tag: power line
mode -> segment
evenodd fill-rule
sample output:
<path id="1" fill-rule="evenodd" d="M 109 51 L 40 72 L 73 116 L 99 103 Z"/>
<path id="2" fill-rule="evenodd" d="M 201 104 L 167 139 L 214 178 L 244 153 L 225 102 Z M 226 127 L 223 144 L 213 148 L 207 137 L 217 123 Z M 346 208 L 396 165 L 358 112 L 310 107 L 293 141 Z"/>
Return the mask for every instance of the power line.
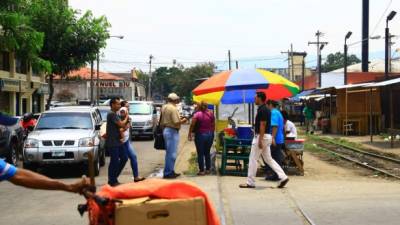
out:
<path id="1" fill-rule="evenodd" d="M 386 14 L 390 7 L 392 3 L 392 0 L 390 0 L 387 6 L 382 15 L 375 26 L 372 32 L 372 34 L 373 36 L 376 31 L 378 27 L 386 15 Z"/>

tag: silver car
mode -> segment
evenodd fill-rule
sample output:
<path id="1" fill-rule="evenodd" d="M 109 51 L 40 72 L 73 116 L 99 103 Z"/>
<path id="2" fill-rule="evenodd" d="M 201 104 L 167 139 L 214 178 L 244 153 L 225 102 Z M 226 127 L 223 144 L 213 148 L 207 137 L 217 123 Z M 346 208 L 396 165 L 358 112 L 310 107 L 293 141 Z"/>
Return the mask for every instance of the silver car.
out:
<path id="1" fill-rule="evenodd" d="M 24 144 L 24 149 L 23 153 L 24 159 L 24 167 L 29 169 L 34 170 L 43 165 L 50 164 L 80 164 L 87 165 L 88 159 L 88 152 L 93 151 L 95 162 L 95 174 L 98 175 L 101 166 L 105 165 L 105 156 L 104 145 L 100 137 L 99 130 L 102 123 L 99 110 L 95 107 L 84 107 L 62 107 L 42 113 L 34 130 L 29 135 Z"/>

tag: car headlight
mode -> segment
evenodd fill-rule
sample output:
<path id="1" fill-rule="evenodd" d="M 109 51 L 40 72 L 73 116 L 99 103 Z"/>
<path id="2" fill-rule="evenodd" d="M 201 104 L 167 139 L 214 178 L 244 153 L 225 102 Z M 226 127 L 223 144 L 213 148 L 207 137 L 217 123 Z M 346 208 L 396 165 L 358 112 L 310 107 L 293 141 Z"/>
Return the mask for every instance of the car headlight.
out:
<path id="1" fill-rule="evenodd" d="M 39 141 L 35 139 L 28 138 L 25 142 L 24 147 L 27 148 L 38 148 L 39 146 Z"/>
<path id="2" fill-rule="evenodd" d="M 79 140 L 79 147 L 93 147 L 94 145 L 94 138 L 90 138 L 91 137 L 87 138 L 83 138 Z"/>
<path id="3" fill-rule="evenodd" d="M 149 120 L 146 122 L 147 126 L 153 126 L 153 120 Z"/>

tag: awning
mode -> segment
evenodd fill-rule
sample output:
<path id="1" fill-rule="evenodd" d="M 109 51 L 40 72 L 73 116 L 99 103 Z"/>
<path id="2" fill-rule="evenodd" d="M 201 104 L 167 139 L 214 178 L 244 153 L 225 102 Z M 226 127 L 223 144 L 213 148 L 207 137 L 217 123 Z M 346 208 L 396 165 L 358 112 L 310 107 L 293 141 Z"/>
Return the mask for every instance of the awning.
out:
<path id="1" fill-rule="evenodd" d="M 295 96 L 291 98 L 290 97 L 290 101 L 298 102 L 299 101 L 303 98 L 302 97 L 312 94 L 315 90 L 316 89 L 311 89 L 313 90 L 306 90 L 301 92 Z"/>
<path id="2" fill-rule="evenodd" d="M 395 84 L 399 84 L 400 82 L 400 78 L 396 78 L 396 79 L 389 80 L 381 82 L 374 83 L 366 85 L 365 86 L 366 88 L 381 87 L 387 86 Z"/>

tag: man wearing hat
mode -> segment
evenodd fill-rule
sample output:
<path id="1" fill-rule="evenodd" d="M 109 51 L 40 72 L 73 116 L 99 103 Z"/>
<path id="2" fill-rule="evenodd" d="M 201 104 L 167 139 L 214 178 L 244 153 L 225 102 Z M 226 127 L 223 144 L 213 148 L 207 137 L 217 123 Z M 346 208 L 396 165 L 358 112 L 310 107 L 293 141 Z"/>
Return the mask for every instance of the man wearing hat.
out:
<path id="1" fill-rule="evenodd" d="M 161 121 L 160 123 L 163 128 L 163 134 L 165 142 L 166 148 L 165 164 L 164 173 L 164 179 L 174 179 L 181 175 L 177 173 L 174 170 L 175 161 L 177 156 L 177 150 L 179 142 L 179 132 L 181 125 L 187 122 L 187 118 L 181 118 L 176 105 L 181 101 L 178 95 L 174 93 L 170 93 L 167 98 L 167 104 L 162 107 L 160 119 Z"/>

